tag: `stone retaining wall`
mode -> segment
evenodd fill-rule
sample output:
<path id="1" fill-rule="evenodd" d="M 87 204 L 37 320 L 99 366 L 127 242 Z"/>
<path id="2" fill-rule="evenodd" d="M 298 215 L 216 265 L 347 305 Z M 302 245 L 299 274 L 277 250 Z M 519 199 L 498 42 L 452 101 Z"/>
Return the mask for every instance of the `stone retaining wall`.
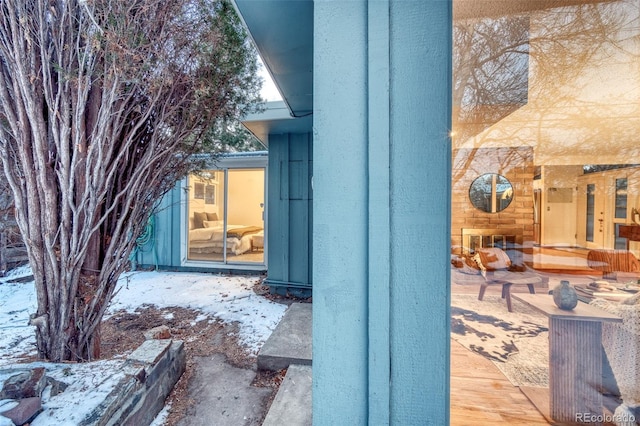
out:
<path id="1" fill-rule="evenodd" d="M 129 425 L 134 426 L 149 425 L 164 406 L 165 400 L 186 368 L 186 356 L 183 342 L 170 340 L 147 340 L 127 358 L 124 368 L 126 375 L 98 407 L 93 410 L 78 426 L 125 426 Z"/>

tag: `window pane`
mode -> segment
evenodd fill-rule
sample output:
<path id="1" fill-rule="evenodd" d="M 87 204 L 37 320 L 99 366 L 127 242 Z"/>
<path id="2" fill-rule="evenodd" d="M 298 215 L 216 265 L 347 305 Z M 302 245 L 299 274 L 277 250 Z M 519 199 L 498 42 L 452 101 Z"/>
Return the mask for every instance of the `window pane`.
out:
<path id="1" fill-rule="evenodd" d="M 587 201 L 586 218 L 587 216 L 586 225 L 586 241 L 593 242 L 594 240 L 595 213 L 595 184 L 587 184 Z"/>
<path id="2" fill-rule="evenodd" d="M 240 170 L 229 170 L 228 176 L 227 221 L 228 236 L 227 261 L 235 263 L 244 262 L 257 262 L 262 263 L 264 259 L 264 169 L 244 169 Z"/>
<path id="3" fill-rule="evenodd" d="M 615 207 L 615 218 L 619 218 L 623 219 L 627 217 L 627 178 L 622 178 L 620 179 L 616 179 Z"/>
<path id="4" fill-rule="evenodd" d="M 223 170 L 208 170 L 197 174 L 193 174 L 188 177 L 188 205 L 187 209 L 188 215 L 188 247 L 187 260 L 224 262 L 223 249 L 224 220 L 225 208 L 224 203 L 225 175 Z"/>
<path id="5" fill-rule="evenodd" d="M 521 395 L 527 389 L 545 389 L 522 399 L 513 407 L 504 407 L 505 414 L 527 412 L 527 424 L 566 423 L 589 422 L 589 416 L 612 412 L 637 388 L 640 376 L 626 373 L 637 370 L 640 341 L 627 321 L 615 325 L 605 312 L 622 312 L 621 303 L 637 292 L 640 237 L 634 214 L 640 206 L 640 143 L 640 0 L 612 1 L 513 1 L 495 2 L 454 0 L 453 40 L 451 261 L 452 339 L 496 366 L 497 377 L 506 379 L 501 384 L 481 382 L 472 369 L 456 372 L 478 388 L 497 388 L 517 384 L 510 395 Z M 555 306 L 549 291 L 568 280 L 580 299 L 573 312 L 588 316 L 591 321 L 571 322 L 535 307 L 537 302 Z M 504 324 L 517 328 L 523 333 L 506 332 Z M 490 423 L 480 408 L 473 415 Z M 456 409 L 452 409 L 452 423 L 464 423 L 464 419 L 455 419 Z M 580 372 L 567 375 L 566 365 Z M 625 347 L 622 354 L 612 340 Z M 537 406 L 529 401 L 545 401 Z"/>

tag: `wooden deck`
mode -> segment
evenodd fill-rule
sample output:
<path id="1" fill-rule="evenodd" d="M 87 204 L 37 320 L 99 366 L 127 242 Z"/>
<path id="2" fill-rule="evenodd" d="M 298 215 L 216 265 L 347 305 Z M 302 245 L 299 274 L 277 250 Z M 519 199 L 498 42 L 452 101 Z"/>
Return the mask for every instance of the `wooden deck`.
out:
<path id="1" fill-rule="evenodd" d="M 492 424 L 525 425 L 546 425 L 550 424 L 521 390 L 510 382 L 491 361 L 467 349 L 456 341 L 451 340 L 450 408 L 451 412 L 451 425 L 485 425 Z M 451 289 L 452 293 L 478 294 L 479 285 L 452 285 Z M 489 286 L 486 294 L 500 294 L 501 286 Z M 527 292 L 526 286 L 516 286 L 512 292 Z M 538 399 L 537 404 L 544 403 L 544 399 L 548 397 L 548 392 L 543 392 L 544 397 Z M 529 394 L 535 396 L 535 389 L 530 389 Z"/>
<path id="2" fill-rule="evenodd" d="M 451 389 L 450 393 L 451 403 L 451 425 L 479 425 L 498 424 L 521 425 L 546 425 L 550 424 L 521 391 L 518 387 L 513 386 L 505 376 L 488 360 L 468 350 L 458 343 L 451 340 Z"/>
<path id="3" fill-rule="evenodd" d="M 521 425 L 544 425 L 553 424 L 545 419 L 538 408 L 549 417 L 549 390 L 540 388 L 520 388 L 513 386 L 505 376 L 487 359 L 470 351 L 451 339 L 451 425 L 477 425 L 498 424 Z M 598 278 L 598 272 L 590 269 L 586 266 L 586 250 L 566 248 L 546 248 L 536 248 L 536 266 L 544 275 L 555 276 L 573 276 L 577 279 Z M 464 280 L 460 282 L 452 282 L 451 293 L 478 295 L 480 285 L 472 280 Z M 501 286 L 488 286 L 486 294 L 500 295 Z M 514 286 L 511 293 L 528 293 L 526 286 Z M 539 288 L 535 292 L 547 292 L 549 288 Z"/>

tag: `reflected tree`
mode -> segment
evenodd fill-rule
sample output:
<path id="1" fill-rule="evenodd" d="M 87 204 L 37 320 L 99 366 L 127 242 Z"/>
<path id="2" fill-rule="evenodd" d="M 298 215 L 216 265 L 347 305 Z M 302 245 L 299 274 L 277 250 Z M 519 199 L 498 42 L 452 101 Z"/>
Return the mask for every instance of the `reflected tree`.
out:
<path id="1" fill-rule="evenodd" d="M 638 0 L 620 1 L 503 2 L 501 9 L 495 9 L 496 2 L 475 2 L 460 0 L 454 2 L 452 124 L 453 157 L 452 162 L 453 209 L 452 228 L 482 226 L 488 222 L 505 223 L 515 219 L 529 232 L 525 225 L 533 222 L 533 178 L 535 165 L 583 164 L 585 158 L 598 151 L 600 161 L 607 163 L 620 162 L 620 157 L 637 158 L 636 136 L 640 131 L 640 70 L 637 66 L 640 49 Z M 487 172 L 506 175 L 514 185 L 515 206 L 507 211 L 517 211 L 519 216 L 479 216 L 469 203 L 468 190 L 473 179 Z"/>
<path id="2" fill-rule="evenodd" d="M 578 126 L 586 120 L 597 120 L 592 111 L 586 111 L 593 103 L 568 93 L 565 87 L 578 84 L 576 77 L 587 74 L 599 66 L 603 57 L 611 57 L 617 52 L 634 55 L 625 48 L 626 38 L 638 38 L 638 32 L 624 32 L 639 16 L 624 13 L 627 2 L 613 2 L 573 4 L 562 7 L 544 8 L 545 2 L 532 3 L 527 10 L 503 16 L 493 10 L 474 18 L 467 18 L 464 12 L 465 2 L 454 2 L 453 52 L 453 99 L 452 137 L 454 148 L 462 147 L 471 148 L 483 146 L 536 146 L 540 135 L 535 133 L 535 126 L 559 126 L 559 120 Z M 517 123 L 491 134 L 491 139 L 476 136 L 526 105 L 535 105 L 535 116 L 528 116 L 530 130 L 525 133 Z M 470 170 L 478 160 L 470 150 L 453 158 L 453 178 L 454 184 Z M 593 131 L 593 122 L 588 123 L 592 133 L 603 134 L 620 124 L 601 120 Z M 486 168 L 479 166 L 478 172 L 486 172 Z M 589 84 L 586 77 L 580 84 Z"/>

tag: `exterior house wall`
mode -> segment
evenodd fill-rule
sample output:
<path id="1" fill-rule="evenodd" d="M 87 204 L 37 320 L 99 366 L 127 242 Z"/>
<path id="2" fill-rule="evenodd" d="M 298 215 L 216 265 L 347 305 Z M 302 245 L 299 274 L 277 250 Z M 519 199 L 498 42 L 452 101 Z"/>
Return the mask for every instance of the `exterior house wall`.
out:
<path id="1" fill-rule="evenodd" d="M 454 151 L 453 160 L 452 187 L 452 220 L 451 237 L 452 249 L 456 255 L 461 253 L 463 228 L 500 228 L 521 229 L 525 248 L 532 246 L 534 239 L 533 183 L 535 168 L 533 161 L 533 149 L 529 147 L 508 147 L 504 148 L 491 148 L 459 149 Z M 508 207 L 501 212 L 493 213 L 488 213 L 481 211 L 473 206 L 469 198 L 469 189 L 474 179 L 486 173 L 497 173 L 507 178 L 512 184 L 514 191 L 513 199 Z"/>
<path id="2" fill-rule="evenodd" d="M 267 170 L 267 217 L 265 239 L 268 270 L 267 282 L 274 292 L 283 294 L 287 292 L 302 296 L 311 295 L 312 271 L 311 259 L 312 255 L 311 228 L 312 224 L 312 196 L 311 179 L 313 167 L 312 154 L 312 136 L 308 132 L 298 134 L 278 134 L 269 136 L 269 166 Z M 162 268 L 176 268 L 194 270 L 212 270 L 216 267 L 188 268 L 182 267 L 181 254 L 181 235 L 184 218 L 181 212 L 184 208 L 182 181 L 161 200 L 154 216 L 155 222 L 152 240 L 139 249 L 136 263 L 147 266 L 158 265 Z M 229 198 L 243 195 L 228 193 Z M 228 219 L 234 221 L 231 210 Z M 237 177 L 250 178 L 251 174 Z M 218 194 L 219 200 L 223 196 Z M 231 208 L 234 201 L 230 201 Z"/>
<path id="3" fill-rule="evenodd" d="M 182 237 L 186 230 L 186 216 L 191 216 L 192 212 L 186 213 L 186 190 L 184 180 L 176 182 L 176 186 L 160 200 L 153 214 L 153 226 L 148 240 L 139 247 L 132 257 L 132 262 L 143 267 L 157 266 L 161 269 L 173 269 L 197 271 L 214 271 L 218 270 L 232 272 L 257 271 L 265 270 L 260 264 L 245 266 L 219 264 L 213 263 L 200 265 L 194 264 L 184 267 L 182 258 L 186 251 L 186 237 Z M 233 155 L 216 160 L 212 168 L 223 167 L 236 168 L 240 170 L 266 166 L 264 154 L 261 153 L 255 156 Z M 258 206 L 253 206 L 251 210 L 253 216 L 260 219 L 261 213 Z M 222 200 L 223 196 L 222 184 L 218 184 L 217 200 Z M 259 178 L 251 172 L 244 176 L 238 176 L 241 179 Z M 268 253 L 268 229 L 265 238 L 265 253 Z M 239 220 L 238 215 L 232 216 L 233 212 L 229 211 L 229 220 Z M 228 198 L 239 196 L 244 194 L 228 194 Z M 204 209 L 205 205 L 200 206 Z"/>
<path id="4" fill-rule="evenodd" d="M 309 133 L 295 134 L 285 134 L 269 135 L 269 158 L 270 166 L 268 174 L 268 212 L 269 220 L 268 225 L 269 245 L 267 253 L 268 259 L 268 273 L 266 282 L 274 292 L 281 293 L 292 292 L 302 295 L 310 295 L 312 279 L 312 245 L 311 233 L 312 221 L 312 198 L 311 177 L 313 172 L 312 137 Z"/>
<path id="5" fill-rule="evenodd" d="M 314 109 L 313 334 L 314 360 L 313 407 L 314 425 L 353 424 L 447 424 L 449 419 L 449 323 L 450 179 L 451 147 L 447 136 L 450 128 L 451 2 L 397 1 L 355 2 L 314 1 Z"/>
<path id="6" fill-rule="evenodd" d="M 180 212 L 181 206 L 181 184 L 179 181 L 174 188 L 162 198 L 158 206 L 154 215 L 154 224 L 150 241 L 138 248 L 137 257 L 137 264 L 148 266 L 171 267 L 178 267 L 181 265 L 180 258 L 180 247 L 181 241 L 180 236 L 181 216 Z"/>

